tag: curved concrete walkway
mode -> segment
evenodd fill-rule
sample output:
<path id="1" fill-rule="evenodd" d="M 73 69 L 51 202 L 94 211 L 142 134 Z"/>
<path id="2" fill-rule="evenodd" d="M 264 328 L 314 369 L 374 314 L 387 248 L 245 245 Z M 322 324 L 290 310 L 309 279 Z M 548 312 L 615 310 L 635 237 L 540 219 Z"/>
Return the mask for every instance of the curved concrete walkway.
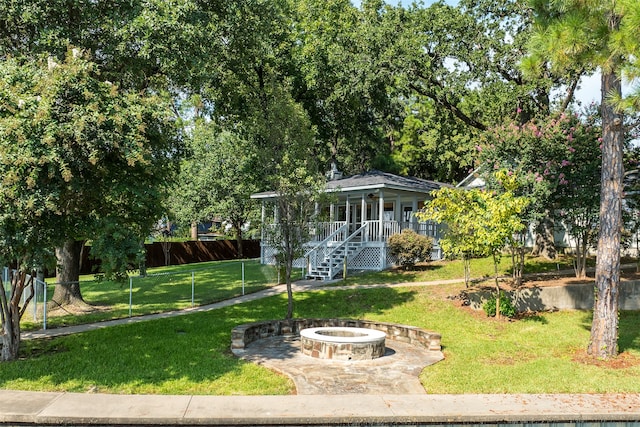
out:
<path id="1" fill-rule="evenodd" d="M 640 394 L 521 395 L 433 395 L 413 393 L 413 386 L 404 394 L 393 394 L 398 384 L 390 381 L 387 390 L 374 394 L 356 390 L 352 393 L 343 389 L 340 394 L 317 394 L 286 396 L 211 396 L 121 395 L 35 392 L 0 390 L 0 424 L 43 425 L 224 425 L 270 426 L 277 425 L 318 425 L 373 424 L 378 425 L 419 424 L 549 422 L 582 421 L 613 421 L 630 422 L 640 420 Z M 59 336 L 106 327 L 116 324 L 137 322 L 215 309 L 285 292 L 287 287 L 279 286 L 264 291 L 215 304 L 184 311 L 43 331 L 24 333 L 23 339 Z M 319 282 L 302 282 L 295 285 L 297 291 L 309 291 L 319 288 Z M 439 282 L 381 285 L 386 286 L 426 286 L 453 282 Z M 383 365 L 376 375 L 390 375 Z"/>

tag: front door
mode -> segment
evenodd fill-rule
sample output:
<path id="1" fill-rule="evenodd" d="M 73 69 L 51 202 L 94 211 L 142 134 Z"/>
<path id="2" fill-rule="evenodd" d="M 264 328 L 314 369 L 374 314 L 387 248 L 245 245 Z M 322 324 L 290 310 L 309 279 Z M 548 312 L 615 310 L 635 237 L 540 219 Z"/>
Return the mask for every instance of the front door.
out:
<path id="1" fill-rule="evenodd" d="M 361 209 L 360 205 L 354 205 L 356 204 L 350 206 L 349 225 L 349 234 L 353 233 L 359 228 L 360 228 L 362 224 L 362 220 Z"/>

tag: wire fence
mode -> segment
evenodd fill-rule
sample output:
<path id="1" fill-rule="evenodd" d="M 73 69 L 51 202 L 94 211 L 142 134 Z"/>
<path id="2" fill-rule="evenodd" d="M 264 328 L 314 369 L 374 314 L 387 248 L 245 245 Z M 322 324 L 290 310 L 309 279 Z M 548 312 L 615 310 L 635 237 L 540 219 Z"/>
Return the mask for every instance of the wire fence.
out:
<path id="1" fill-rule="evenodd" d="M 23 307 L 28 303 L 28 306 L 23 317 L 34 323 L 41 323 L 46 330 L 46 318 L 47 314 L 45 301 L 47 301 L 47 284 L 43 281 L 34 277 L 33 280 L 33 286 L 28 286 L 23 292 L 20 299 L 20 306 Z M 1 275 L 2 275 L 3 290 L 8 299 L 11 295 L 11 285 L 12 276 L 16 271 L 3 266 Z"/>
<path id="2" fill-rule="evenodd" d="M 84 301 L 97 310 L 86 318 L 91 322 L 119 318 L 123 318 L 183 309 L 209 304 L 259 291 L 280 283 L 281 278 L 278 269 L 272 266 L 261 265 L 258 260 L 243 260 L 245 261 L 221 262 L 205 267 L 189 269 L 182 265 L 160 273 L 150 274 L 145 276 L 131 275 L 124 281 L 113 281 L 97 279 L 79 282 Z M 35 293 L 22 320 L 27 329 L 45 329 L 74 323 L 78 323 L 76 314 L 68 312 L 55 301 L 54 294 L 55 283 L 36 280 L 32 291 L 28 289 L 23 296 L 23 302 L 28 300 L 30 291 Z M 296 270 L 294 280 L 304 276 L 304 271 Z M 2 274 L 9 278 L 9 271 L 5 268 Z M 5 287 L 9 280 L 3 280 Z"/>

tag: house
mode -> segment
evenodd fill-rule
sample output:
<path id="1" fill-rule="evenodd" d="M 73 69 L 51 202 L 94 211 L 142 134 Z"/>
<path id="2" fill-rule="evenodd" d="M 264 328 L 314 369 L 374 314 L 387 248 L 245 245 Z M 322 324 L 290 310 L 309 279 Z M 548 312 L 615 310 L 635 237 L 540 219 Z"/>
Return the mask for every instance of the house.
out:
<path id="1" fill-rule="evenodd" d="M 329 221 L 314 224 L 311 233 L 313 237 L 305 246 L 306 250 L 305 256 L 294 263 L 296 267 L 305 269 L 307 277 L 325 280 L 333 279 L 342 273 L 344 268 L 353 271 L 369 270 L 379 271 L 394 265 L 394 260 L 389 253 L 387 242 L 389 237 L 409 227 L 420 234 L 433 237 L 435 241 L 432 259 L 440 259 L 442 254 L 438 242 L 440 227 L 436 223 L 419 221 L 415 215 L 423 206 L 425 200 L 430 199 L 430 193 L 448 184 L 409 177 L 400 176 L 376 170 L 344 178 L 334 167 L 327 175 L 326 191 L 335 195 L 335 201 L 327 208 Z M 261 263 L 266 264 L 274 264 L 276 251 L 263 237 L 261 251 Z M 263 222 L 264 224 L 265 205 L 275 200 L 278 195 L 274 192 L 265 192 L 252 195 L 253 199 L 263 201 Z"/>

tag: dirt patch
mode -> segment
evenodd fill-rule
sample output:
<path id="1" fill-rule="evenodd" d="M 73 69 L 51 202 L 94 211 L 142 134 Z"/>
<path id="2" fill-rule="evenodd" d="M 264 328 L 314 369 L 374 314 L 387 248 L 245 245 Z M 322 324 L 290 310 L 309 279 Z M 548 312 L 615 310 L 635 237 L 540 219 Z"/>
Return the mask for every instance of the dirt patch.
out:
<path id="1" fill-rule="evenodd" d="M 587 353 L 583 348 L 574 352 L 572 359 L 575 362 L 586 365 L 595 366 L 603 368 L 616 369 L 623 369 L 640 366 L 640 357 L 626 352 L 620 353 L 617 357 L 607 360 L 595 358 Z"/>
<path id="2" fill-rule="evenodd" d="M 49 317 L 56 317 L 70 315 L 82 315 L 101 312 L 106 312 L 111 310 L 111 307 L 107 306 L 101 306 L 85 304 L 80 305 L 69 305 L 52 307 L 48 308 L 47 315 Z"/>

